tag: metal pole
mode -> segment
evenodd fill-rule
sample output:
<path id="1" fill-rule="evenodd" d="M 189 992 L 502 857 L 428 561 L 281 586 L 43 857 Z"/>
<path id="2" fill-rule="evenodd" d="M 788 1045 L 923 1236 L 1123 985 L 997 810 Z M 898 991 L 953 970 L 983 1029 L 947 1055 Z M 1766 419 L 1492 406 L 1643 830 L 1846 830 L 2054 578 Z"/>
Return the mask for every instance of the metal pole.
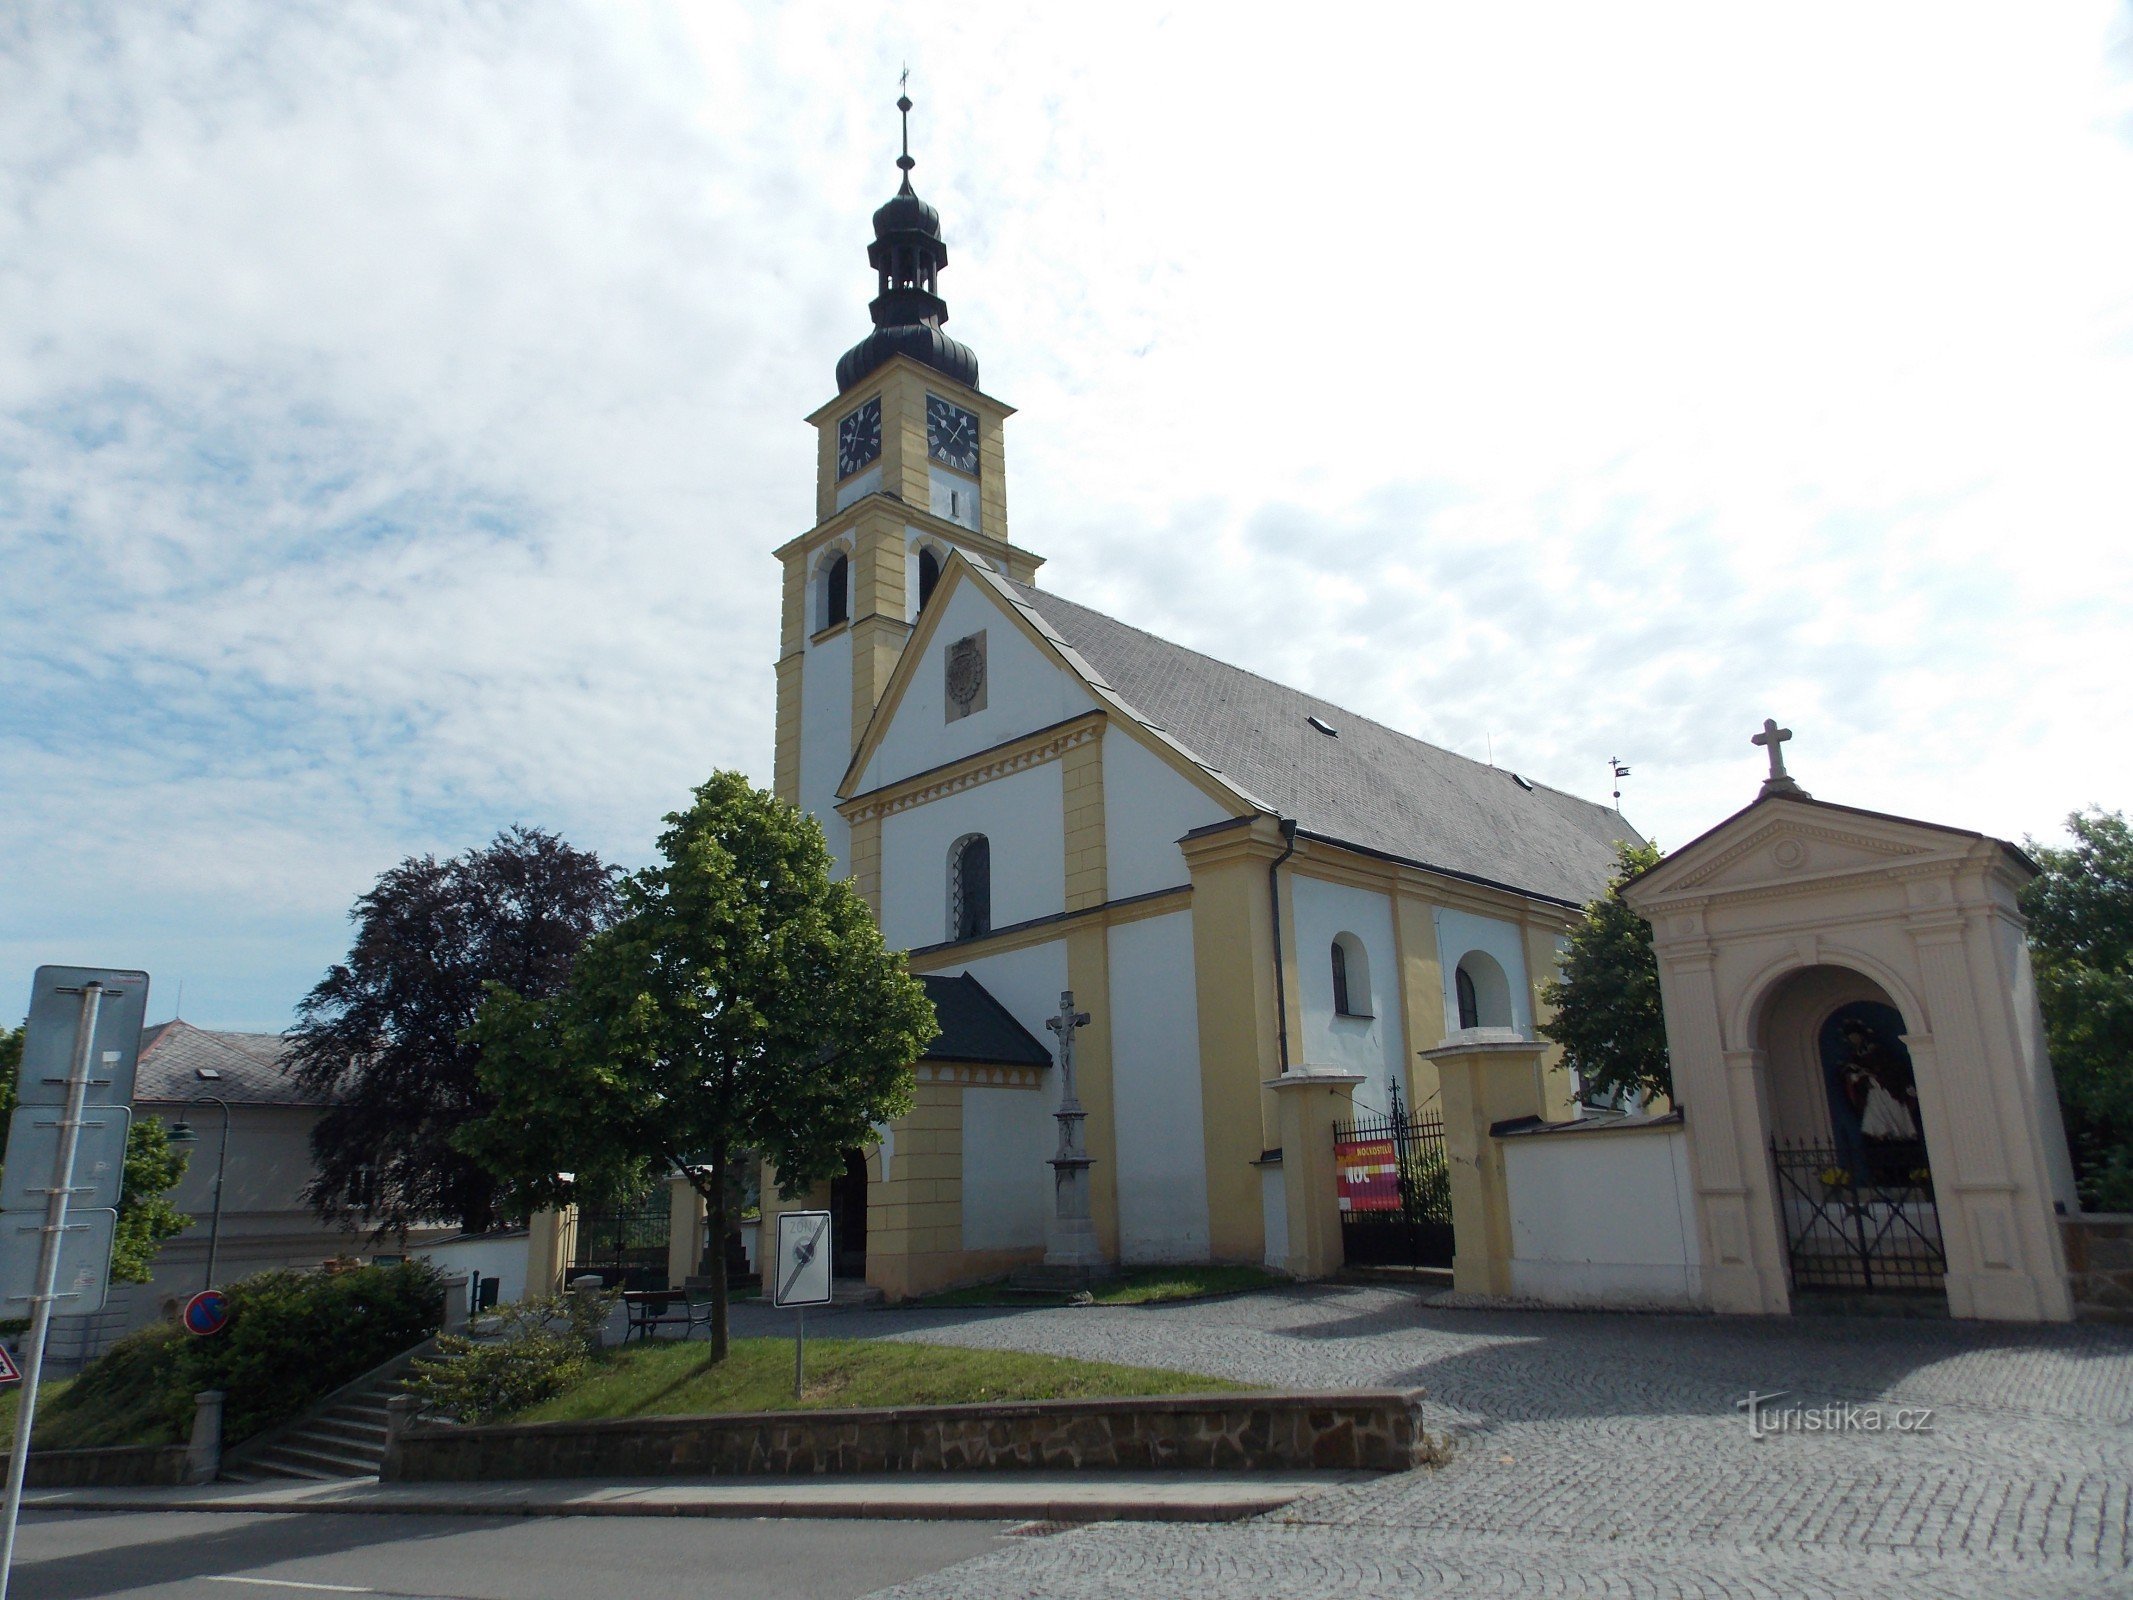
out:
<path id="1" fill-rule="evenodd" d="M 805 1315 L 805 1305 L 796 1308 L 795 1384 L 794 1392 L 796 1401 L 802 1398 L 804 1381 Z M 0 1591 L 0 1600 L 5 1600 L 4 1591 Z"/>
<path id="2" fill-rule="evenodd" d="M 47 1214 L 38 1275 L 39 1293 L 34 1297 L 21 1396 L 11 1450 L 0 1537 L 0 1600 L 5 1600 L 12 1571 L 22 1492 L 59 1267 L 60 1243 L 65 1229 L 79 1135 L 87 1092 L 102 985 L 92 982 L 84 987 L 59 1142 L 47 1197 Z"/>
<path id="3" fill-rule="evenodd" d="M 211 1227 L 204 1290 L 215 1287 L 227 1146 L 231 1125 L 231 1113 L 227 1102 L 212 1096 L 196 1096 L 191 1103 L 214 1103 L 222 1113 L 222 1128 L 212 1200 Z"/>

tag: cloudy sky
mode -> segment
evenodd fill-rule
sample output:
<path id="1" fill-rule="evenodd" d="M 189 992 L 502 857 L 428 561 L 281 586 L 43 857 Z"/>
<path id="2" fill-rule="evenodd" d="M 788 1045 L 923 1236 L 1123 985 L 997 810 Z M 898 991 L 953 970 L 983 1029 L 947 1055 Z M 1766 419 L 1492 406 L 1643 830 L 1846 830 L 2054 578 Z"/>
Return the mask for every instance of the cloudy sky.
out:
<path id="1" fill-rule="evenodd" d="M 2133 16 L 2107 5 L 1385 7 L 940 6 L 28 4 L 0 16 L 0 1011 L 16 1016 L 38 962 L 144 965 L 156 978 L 151 1015 L 273 1028 L 346 943 L 349 902 L 400 857 L 463 849 L 525 819 L 635 866 L 665 812 L 716 766 L 769 778 L 777 571 L 767 552 L 812 520 L 810 411 L 831 396 L 834 358 L 865 330 L 867 215 L 893 189 L 896 71 L 911 64 L 918 189 L 945 214 L 952 330 L 979 351 L 987 390 L 1008 401 L 1012 536 L 1048 557 L 1047 587 L 1451 747 L 1599 799 L 1619 754 L 1631 819 L 1676 844 L 1753 796 L 1764 715 L 1790 723 L 1794 769 L 1818 796 L 2022 836 L 2083 805 L 2133 803 L 2125 677 L 2133 560 Z"/>

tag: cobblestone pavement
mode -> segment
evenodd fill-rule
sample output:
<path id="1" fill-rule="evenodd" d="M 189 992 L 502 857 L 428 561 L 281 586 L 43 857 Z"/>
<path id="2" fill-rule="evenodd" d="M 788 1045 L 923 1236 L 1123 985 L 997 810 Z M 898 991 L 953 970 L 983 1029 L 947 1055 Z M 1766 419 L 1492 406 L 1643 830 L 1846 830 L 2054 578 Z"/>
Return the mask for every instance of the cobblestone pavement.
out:
<path id="1" fill-rule="evenodd" d="M 1026 1541 L 882 1596 L 1163 1595 L 1547 1594 L 1612 1596 L 2123 1595 L 2133 1591 L 2133 1330 L 2085 1325 L 2056 1329 L 1862 1318 L 1741 1319 L 1449 1309 L 1402 1290 L 1330 1285 L 1178 1307 L 1007 1312 L 855 1312 L 821 1319 L 819 1332 L 1032 1350 L 1305 1387 L 1421 1386 L 1431 1394 L 1431 1424 L 1454 1440 L 1449 1465 L 1320 1494 L 1263 1520 L 1223 1526 L 1107 1525 Z M 1737 1403 L 1750 1391 L 1791 1391 L 1780 1404 L 1932 1407 L 1931 1432 L 1752 1436 Z"/>

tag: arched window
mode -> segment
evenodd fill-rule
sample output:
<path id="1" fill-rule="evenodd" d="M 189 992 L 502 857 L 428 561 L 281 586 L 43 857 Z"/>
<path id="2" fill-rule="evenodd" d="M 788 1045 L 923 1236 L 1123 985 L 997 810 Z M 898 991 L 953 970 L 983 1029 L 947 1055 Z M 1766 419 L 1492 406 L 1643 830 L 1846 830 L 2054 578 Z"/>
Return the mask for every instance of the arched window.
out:
<path id="1" fill-rule="evenodd" d="M 840 553 L 828 565 L 822 581 L 822 628 L 828 628 L 847 621 L 849 617 L 849 559 Z"/>
<path id="2" fill-rule="evenodd" d="M 989 840 L 982 834 L 971 834 L 961 837 L 951 848 L 949 862 L 949 918 L 951 938 L 961 941 L 981 936 L 991 931 L 990 864 Z"/>
<path id="3" fill-rule="evenodd" d="M 931 549 L 921 549 L 918 560 L 918 605 L 921 610 L 928 603 L 938 584 L 941 573 L 941 563 Z"/>
<path id="4" fill-rule="evenodd" d="M 1510 1028 L 1514 1026 L 1510 986 L 1503 969 L 1493 957 L 1483 951 L 1472 950 L 1460 959 L 1454 976 L 1461 1028 Z"/>
<path id="5" fill-rule="evenodd" d="M 1352 934 L 1342 933 L 1333 940 L 1330 955 L 1333 989 L 1334 1011 L 1336 1015 L 1366 1018 L 1372 1016 L 1370 982 L 1367 953 L 1359 940 Z"/>

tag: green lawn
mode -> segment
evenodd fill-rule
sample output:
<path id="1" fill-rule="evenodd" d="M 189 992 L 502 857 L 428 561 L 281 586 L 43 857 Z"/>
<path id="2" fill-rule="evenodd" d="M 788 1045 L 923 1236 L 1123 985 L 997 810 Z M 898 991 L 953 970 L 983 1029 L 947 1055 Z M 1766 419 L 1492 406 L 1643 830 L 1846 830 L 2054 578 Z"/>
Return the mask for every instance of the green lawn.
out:
<path id="1" fill-rule="evenodd" d="M 612 1353 L 575 1387 L 510 1419 L 521 1422 L 775 1410 L 1238 1391 L 1253 1387 L 1209 1376 L 1019 1353 L 870 1340 L 808 1339 L 806 1396 L 796 1401 L 793 1392 L 793 1343 L 788 1338 L 735 1339 L 727 1362 L 709 1365 L 705 1341 L 636 1342 Z"/>
<path id="2" fill-rule="evenodd" d="M 40 1419 L 37 1431 L 37 1443 L 41 1449 L 51 1443 L 52 1423 L 49 1406 L 72 1385 L 72 1378 L 47 1380 L 43 1385 L 39 1406 Z M 0 1391 L 0 1444 L 11 1444 L 20 1406 L 21 1384 L 13 1384 Z"/>
<path id="3" fill-rule="evenodd" d="M 1256 1267 L 1237 1265 L 1187 1266 L 1141 1269 L 1098 1284 L 1089 1292 L 1094 1303 L 1102 1305 L 1145 1305 L 1245 1292 L 1279 1286 L 1291 1281 Z M 1001 1282 L 951 1290 L 906 1302 L 915 1308 L 958 1307 L 1055 1306 L 1069 1304 L 1073 1297 L 1056 1294 L 1020 1293 L 1009 1289 Z"/>

